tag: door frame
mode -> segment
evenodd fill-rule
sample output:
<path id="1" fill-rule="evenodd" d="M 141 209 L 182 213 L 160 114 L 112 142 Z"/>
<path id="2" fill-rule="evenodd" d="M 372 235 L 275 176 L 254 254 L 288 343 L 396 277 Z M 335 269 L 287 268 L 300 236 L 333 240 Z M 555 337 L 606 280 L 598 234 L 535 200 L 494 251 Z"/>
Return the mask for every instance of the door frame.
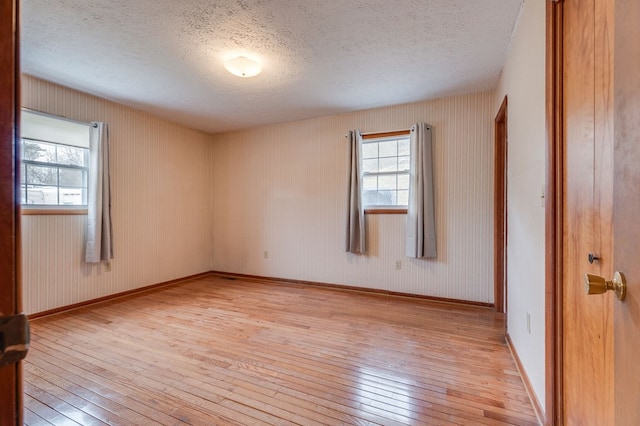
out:
<path id="1" fill-rule="evenodd" d="M 508 136 L 508 99 L 505 95 L 494 121 L 495 141 L 494 156 L 495 154 L 494 169 L 494 308 L 496 312 L 506 313 L 507 305 L 507 211 L 507 162 L 508 148 L 507 144 Z"/>
<path id="2" fill-rule="evenodd" d="M 563 424 L 563 323 L 562 319 L 563 295 L 562 265 L 563 261 L 563 206 L 564 152 L 563 81 L 563 0 L 548 0 L 546 6 L 546 165 L 545 210 L 545 356 L 545 415 L 543 420 L 546 425 Z"/>
<path id="3" fill-rule="evenodd" d="M 20 209 L 18 201 L 19 188 L 18 183 L 19 160 L 17 138 L 19 125 L 20 95 L 19 82 L 20 78 L 19 59 L 19 21 L 18 0 L 10 0 L 0 3 L 0 61 L 3 65 L 3 71 L 0 75 L 0 246 L 2 254 L 0 258 L 0 315 L 9 316 L 21 313 L 20 272 Z M 0 424 L 22 424 L 23 401 L 21 363 L 20 362 L 0 368 Z"/>

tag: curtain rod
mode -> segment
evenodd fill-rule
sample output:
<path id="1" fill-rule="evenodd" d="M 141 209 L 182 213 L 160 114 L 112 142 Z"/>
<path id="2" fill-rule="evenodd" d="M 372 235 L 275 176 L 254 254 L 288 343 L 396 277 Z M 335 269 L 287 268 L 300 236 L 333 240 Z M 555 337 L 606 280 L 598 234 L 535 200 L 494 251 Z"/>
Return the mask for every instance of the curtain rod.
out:
<path id="1" fill-rule="evenodd" d="M 39 115 L 43 116 L 57 119 L 70 122 L 72 123 L 84 125 L 89 126 L 92 124 L 90 123 L 72 119 L 66 117 L 37 110 L 29 108 L 23 107 L 22 110 Z"/>

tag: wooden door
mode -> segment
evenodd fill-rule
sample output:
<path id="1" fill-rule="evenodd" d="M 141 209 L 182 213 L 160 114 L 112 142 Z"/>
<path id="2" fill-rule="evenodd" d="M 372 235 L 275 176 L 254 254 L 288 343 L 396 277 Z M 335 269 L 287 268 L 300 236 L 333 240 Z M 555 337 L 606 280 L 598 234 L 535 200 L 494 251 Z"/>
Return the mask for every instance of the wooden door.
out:
<path id="1" fill-rule="evenodd" d="M 562 384 L 561 416 L 557 419 L 565 424 L 596 425 L 640 425 L 640 369 L 637 362 L 640 351 L 640 216 L 640 71 L 640 2 L 633 0 L 565 0 L 562 4 L 562 110 L 560 115 L 563 129 L 564 167 L 560 173 L 563 177 L 562 252 L 563 256 L 562 279 Z M 610 280 L 615 270 L 625 273 L 628 286 L 626 300 L 618 302 L 613 295 L 585 296 L 579 277 L 587 271 Z M 591 264 L 587 261 L 588 252 L 597 254 L 601 260 Z"/>
<path id="2" fill-rule="evenodd" d="M 14 176 L 16 169 L 14 145 L 17 126 L 18 95 L 18 23 L 17 1 L 0 1 L 0 62 L 2 69 L 0 76 L 0 316 L 10 316 L 20 313 L 19 275 L 18 270 L 19 213 L 17 208 Z M 21 424 L 22 400 L 20 364 L 12 364 L 0 368 L 0 425 Z"/>
<path id="3" fill-rule="evenodd" d="M 614 268 L 626 274 L 628 287 L 627 296 L 625 302 L 615 302 L 614 334 L 615 402 L 615 425 L 640 425 L 640 368 L 639 364 L 640 344 L 640 24 L 640 3 L 636 0 L 616 1 L 614 96 L 615 109 L 614 190 Z"/>
<path id="4" fill-rule="evenodd" d="M 565 159 L 564 175 L 563 224 L 562 322 L 563 328 L 562 366 L 564 425 L 613 425 L 614 406 L 613 397 L 613 310 L 614 296 L 610 294 L 588 296 L 585 291 L 583 277 L 586 272 L 610 279 L 613 274 L 612 225 L 613 179 L 613 0 L 564 0 L 563 5 L 563 132 Z M 588 260 L 590 252 L 600 258 L 592 263 Z"/>

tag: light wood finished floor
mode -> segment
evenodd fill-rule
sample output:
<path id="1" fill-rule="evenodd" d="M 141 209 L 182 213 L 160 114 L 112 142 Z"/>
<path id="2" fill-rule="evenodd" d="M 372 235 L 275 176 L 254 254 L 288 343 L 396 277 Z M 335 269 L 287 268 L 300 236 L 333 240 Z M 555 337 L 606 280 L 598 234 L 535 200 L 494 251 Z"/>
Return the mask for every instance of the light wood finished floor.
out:
<path id="1" fill-rule="evenodd" d="M 87 425 L 102 424 L 146 425 L 157 424 L 320 425 L 497 424 L 536 425 L 535 415 L 504 339 L 502 317 L 487 309 L 319 287 L 233 280 L 210 276 L 32 321 L 32 347 L 24 364 L 25 424 Z"/>

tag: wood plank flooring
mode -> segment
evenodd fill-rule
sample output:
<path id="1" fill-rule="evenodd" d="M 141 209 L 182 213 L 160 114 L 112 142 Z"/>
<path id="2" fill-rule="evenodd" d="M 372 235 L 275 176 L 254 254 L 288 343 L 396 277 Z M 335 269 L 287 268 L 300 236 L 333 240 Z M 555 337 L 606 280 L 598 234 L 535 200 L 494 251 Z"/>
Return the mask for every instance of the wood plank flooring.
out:
<path id="1" fill-rule="evenodd" d="M 244 425 L 451 425 L 536 425 L 536 417 L 504 340 L 502 316 L 484 308 L 432 302 L 414 299 L 300 285 L 225 279 L 211 275 L 140 294 L 31 321 L 33 344 L 24 365 L 25 421 L 26 425 L 149 425 L 153 424 Z"/>

